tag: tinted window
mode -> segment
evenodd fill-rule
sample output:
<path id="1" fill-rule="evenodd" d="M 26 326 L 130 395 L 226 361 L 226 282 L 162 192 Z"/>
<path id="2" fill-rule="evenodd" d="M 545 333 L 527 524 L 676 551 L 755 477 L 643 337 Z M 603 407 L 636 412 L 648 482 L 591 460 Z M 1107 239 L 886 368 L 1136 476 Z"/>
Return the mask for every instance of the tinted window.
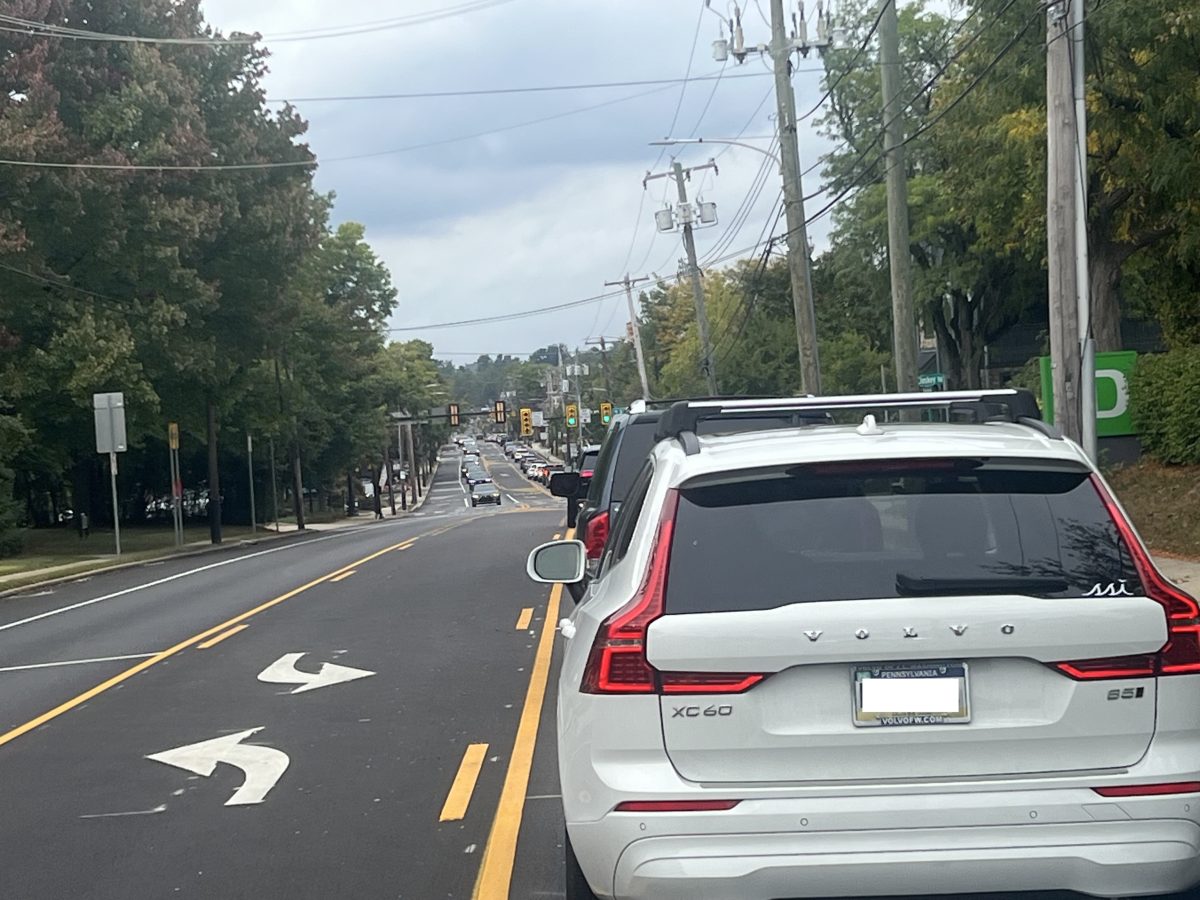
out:
<path id="1" fill-rule="evenodd" d="M 584 453 L 581 458 L 579 465 L 579 471 L 584 472 L 589 472 L 594 471 L 599 453 L 593 450 Z"/>
<path id="2" fill-rule="evenodd" d="M 609 540 L 601 573 L 622 560 L 628 551 L 635 528 L 645 502 L 653 476 L 653 467 L 649 460 L 646 459 L 632 486 L 627 503 L 623 503 L 618 511 L 613 513 L 615 518 L 613 531 Z"/>
<path id="3" fill-rule="evenodd" d="M 631 421 L 626 427 L 618 450 L 612 482 L 610 502 L 623 502 L 628 494 L 633 482 L 654 445 L 657 425 L 657 417 Z"/>
<path id="4" fill-rule="evenodd" d="M 1125 578 L 1132 593 L 1140 592 L 1140 582 L 1113 523 L 1084 470 L 1050 464 L 1042 466 L 1008 460 L 971 459 L 816 465 L 746 472 L 687 483 L 680 492 L 666 602 L 673 613 L 769 608 L 807 601 L 976 594 L 1018 594 L 1078 598 Z"/>

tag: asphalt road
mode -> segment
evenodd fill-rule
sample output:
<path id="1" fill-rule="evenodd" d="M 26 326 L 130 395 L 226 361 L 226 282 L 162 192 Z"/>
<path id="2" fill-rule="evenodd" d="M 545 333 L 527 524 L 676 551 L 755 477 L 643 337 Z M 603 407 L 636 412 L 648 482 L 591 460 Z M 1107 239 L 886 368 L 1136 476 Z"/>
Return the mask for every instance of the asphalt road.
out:
<path id="1" fill-rule="evenodd" d="M 563 505 L 528 483 L 490 446 L 487 463 L 507 496 L 501 508 L 470 509 L 453 458 L 442 467 L 424 508 L 409 518 L 112 573 L 0 601 L 0 860 L 0 898 L 257 897 L 471 898 L 490 833 L 499 843 L 543 812 L 560 822 L 556 802 L 524 800 L 534 787 L 547 794 L 541 760 L 525 786 L 542 703 L 526 703 L 534 680 L 545 686 L 553 632 L 542 641 L 550 592 L 524 577 L 527 549 L 562 531 Z M 518 854 L 514 845 L 507 862 L 489 853 L 489 879 L 504 886 Z M 551 845 L 532 854 L 560 864 L 558 822 L 546 829 Z M 535 896 L 514 885 L 511 896 Z"/>
<path id="2" fill-rule="evenodd" d="M 458 477 L 457 455 L 448 453 L 425 505 L 411 517 L 129 569 L 0 601 L 0 898 L 232 898 L 384 898 L 492 900 L 563 897 L 562 824 L 554 742 L 555 625 L 570 595 L 529 583 L 523 571 L 527 550 L 563 531 L 563 504 L 523 478 L 494 447 L 485 446 L 483 459 L 506 497 L 500 508 L 471 509 Z"/>

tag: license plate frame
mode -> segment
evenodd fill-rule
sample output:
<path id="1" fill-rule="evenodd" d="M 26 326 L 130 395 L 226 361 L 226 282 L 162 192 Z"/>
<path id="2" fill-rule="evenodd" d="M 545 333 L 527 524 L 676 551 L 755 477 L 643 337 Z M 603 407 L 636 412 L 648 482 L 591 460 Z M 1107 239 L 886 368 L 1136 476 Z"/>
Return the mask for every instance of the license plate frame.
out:
<path id="1" fill-rule="evenodd" d="M 856 727 L 920 727 L 970 724 L 971 717 L 968 663 L 960 660 L 940 660 L 936 661 L 860 664 L 851 667 L 852 721 Z M 906 693 L 915 696 L 914 704 L 925 708 L 883 711 L 875 707 L 889 697 Z M 889 682 L 877 691 L 870 682 Z M 947 707 L 956 701 L 949 695 L 957 693 L 956 708 L 951 710 Z M 864 694 L 869 694 L 867 702 L 872 708 L 864 709 Z M 904 684 L 915 686 L 908 689 L 902 688 Z"/>

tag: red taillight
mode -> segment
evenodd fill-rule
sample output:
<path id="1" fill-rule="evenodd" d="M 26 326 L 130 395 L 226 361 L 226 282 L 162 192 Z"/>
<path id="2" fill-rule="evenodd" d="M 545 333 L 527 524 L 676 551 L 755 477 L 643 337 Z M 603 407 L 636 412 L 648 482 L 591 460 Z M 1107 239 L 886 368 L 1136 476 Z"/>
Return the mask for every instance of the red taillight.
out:
<path id="1" fill-rule="evenodd" d="M 1130 785 L 1092 788 L 1094 792 L 1105 797 L 1123 797 L 1146 796 L 1192 793 L 1200 793 L 1200 782 L 1179 782 L 1142 785 Z"/>
<path id="2" fill-rule="evenodd" d="M 588 520 L 585 530 L 584 541 L 588 558 L 597 561 L 601 556 L 608 537 L 610 513 L 606 510 L 597 514 Z"/>
<path id="3" fill-rule="evenodd" d="M 672 801 L 625 801 L 618 804 L 613 810 L 619 812 L 679 812 L 724 811 L 735 807 L 742 801 L 738 800 L 676 800 Z"/>
<path id="4" fill-rule="evenodd" d="M 1055 668 L 1077 680 L 1128 678 L 1200 673 L 1200 607 L 1196 600 L 1169 582 L 1158 570 L 1115 499 L 1098 477 L 1093 476 L 1091 481 L 1115 524 L 1122 540 L 1130 553 L 1142 584 L 1145 595 L 1162 605 L 1167 619 L 1168 637 L 1166 644 L 1154 654 L 1141 654 L 1136 656 L 1056 663 Z"/>
<path id="5" fill-rule="evenodd" d="M 600 627 L 584 673 L 582 689 L 585 693 L 654 693 L 657 689 L 656 674 L 646 658 L 645 636 L 649 624 L 662 613 L 666 581 L 678 494 L 673 490 L 666 496 L 646 575 L 638 591 L 628 604 L 608 618 Z M 592 535 L 592 525 L 600 516 L 588 523 L 588 537 Z M 607 513 L 602 513 L 604 530 L 608 528 Z"/>
<path id="6" fill-rule="evenodd" d="M 671 694 L 698 693 L 703 694 L 726 693 L 741 693 L 762 681 L 766 676 L 760 673 L 694 673 L 664 672 L 660 675 L 662 693 Z"/>
<path id="7" fill-rule="evenodd" d="M 600 626 L 585 669 L 581 690 L 586 693 L 637 693 L 710 694 L 743 692 L 764 679 L 766 675 L 754 673 L 709 673 L 657 672 L 647 660 L 646 635 L 650 623 L 662 615 L 678 494 L 672 489 L 665 499 L 646 575 L 635 597 Z M 604 524 L 607 531 L 607 513 Z"/>

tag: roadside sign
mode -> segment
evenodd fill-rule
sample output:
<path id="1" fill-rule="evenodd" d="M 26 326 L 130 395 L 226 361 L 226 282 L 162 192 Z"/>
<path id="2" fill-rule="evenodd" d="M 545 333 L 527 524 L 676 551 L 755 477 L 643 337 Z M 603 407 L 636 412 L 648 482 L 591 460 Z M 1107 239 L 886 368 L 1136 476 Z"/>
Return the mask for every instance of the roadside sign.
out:
<path id="1" fill-rule="evenodd" d="M 93 398 L 94 418 L 97 453 L 106 454 L 127 451 L 127 446 L 124 401 L 122 392 L 110 392 L 106 393 L 94 393 Z"/>
<path id="2" fill-rule="evenodd" d="M 918 378 L 918 384 L 920 389 L 925 390 L 943 386 L 945 382 L 945 378 L 944 373 L 937 372 L 933 373 L 920 374 Z"/>
<path id="3" fill-rule="evenodd" d="M 179 450 L 179 427 L 177 422 L 169 422 L 169 449 L 174 450 Z"/>
<path id="4" fill-rule="evenodd" d="M 1130 404 L 1130 384 L 1137 359 L 1137 351 L 1097 352 L 1095 360 L 1096 432 L 1098 437 L 1116 437 L 1136 434 Z M 1040 357 L 1043 406 L 1046 420 L 1052 422 L 1054 418 L 1053 385 L 1050 357 Z"/>
<path id="5" fill-rule="evenodd" d="M 591 424 L 592 418 L 592 410 L 589 408 L 584 408 L 581 412 L 581 420 L 583 424 Z"/>
<path id="6" fill-rule="evenodd" d="M 545 419 L 544 412 L 536 409 L 533 413 L 533 425 L 537 428 L 541 428 L 545 427 Z"/>

